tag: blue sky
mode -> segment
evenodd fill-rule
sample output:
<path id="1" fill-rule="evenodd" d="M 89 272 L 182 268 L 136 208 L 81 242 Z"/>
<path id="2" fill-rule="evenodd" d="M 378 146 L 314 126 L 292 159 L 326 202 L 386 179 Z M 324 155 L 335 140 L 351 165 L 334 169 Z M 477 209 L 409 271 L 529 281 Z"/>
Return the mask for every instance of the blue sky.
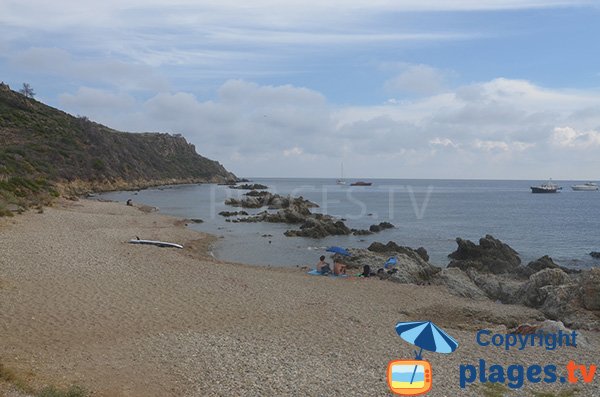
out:
<path id="1" fill-rule="evenodd" d="M 343 160 L 348 177 L 559 179 L 600 179 L 600 57 L 598 47 L 600 7 L 593 1 L 535 0 L 418 0 L 275 1 L 107 0 L 101 2 L 74 1 L 3 0 L 0 4 L 0 78 L 16 90 L 25 81 L 35 88 L 38 99 L 76 115 L 83 115 L 114 128 L 129 131 L 162 131 L 184 134 L 202 154 L 218 160 L 240 176 L 336 176 Z"/>

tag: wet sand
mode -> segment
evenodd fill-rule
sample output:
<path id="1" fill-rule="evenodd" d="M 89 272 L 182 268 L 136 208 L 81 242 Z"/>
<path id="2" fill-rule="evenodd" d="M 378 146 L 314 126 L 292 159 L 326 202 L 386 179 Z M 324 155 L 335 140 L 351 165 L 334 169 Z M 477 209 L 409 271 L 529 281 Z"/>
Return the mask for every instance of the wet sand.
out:
<path id="1" fill-rule="evenodd" d="M 30 382 L 33 387 L 81 385 L 95 396 L 284 396 L 388 396 L 385 369 L 391 359 L 412 358 L 413 348 L 395 335 L 394 326 L 398 321 L 432 320 L 458 340 L 460 349 L 449 355 L 425 353 L 433 368 L 433 396 L 484 395 L 480 385 L 459 389 L 459 364 L 476 364 L 482 357 L 490 364 L 554 364 L 564 366 L 572 358 L 583 364 L 598 364 L 600 353 L 600 334 L 585 331 L 586 347 L 547 351 L 539 347 L 507 353 L 499 348 L 481 347 L 475 343 L 475 331 L 484 328 L 502 330 L 501 324 L 519 324 L 542 318 L 537 311 L 523 307 L 471 301 L 450 295 L 443 287 L 403 285 L 376 279 L 337 279 L 306 275 L 304 270 L 251 266 L 219 262 L 207 254 L 215 237 L 191 231 L 180 220 L 155 213 L 146 213 L 123 204 L 81 200 L 77 202 L 63 201 L 39 214 L 33 212 L 0 221 L 0 362 Z M 128 239 L 137 237 L 182 243 L 184 250 L 127 244 Z M 592 385 L 577 384 L 581 396 L 600 395 L 600 372 Z M 567 391 L 570 386 L 558 384 L 526 385 L 537 390 Z M 517 390 L 511 395 L 529 395 L 525 390 Z M 307 264 L 317 260 L 307 257 Z"/>

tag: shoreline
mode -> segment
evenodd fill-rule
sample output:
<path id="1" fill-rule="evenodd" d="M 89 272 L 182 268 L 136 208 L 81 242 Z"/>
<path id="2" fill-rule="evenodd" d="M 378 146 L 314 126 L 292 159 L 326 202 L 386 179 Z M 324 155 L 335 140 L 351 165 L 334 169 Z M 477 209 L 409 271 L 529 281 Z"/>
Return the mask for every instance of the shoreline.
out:
<path id="1" fill-rule="evenodd" d="M 458 387 L 458 366 L 462 363 L 476 363 L 480 356 L 498 363 L 566 363 L 568 357 L 590 364 L 600 355 L 600 333 L 586 330 L 587 348 L 564 354 L 537 349 L 511 353 L 483 348 L 473 343 L 476 330 L 483 328 L 503 330 L 503 325 L 517 325 L 542 317 L 536 309 L 452 296 L 445 287 L 393 283 L 373 279 L 313 277 L 296 268 L 283 268 L 225 262 L 209 256 L 209 245 L 217 238 L 182 226 L 185 220 L 155 213 L 145 213 L 123 204 L 88 200 L 72 201 L 60 200 L 41 214 L 30 211 L 17 217 L 0 220 L 0 247 L 4 254 L 0 261 L 0 346 L 0 363 L 26 376 L 33 386 L 79 384 L 97 396 L 204 396 L 229 394 L 232 390 L 251 395 L 278 395 L 299 393 L 309 395 L 388 395 L 384 369 L 390 359 L 411 358 L 413 349 L 394 334 L 395 322 L 432 319 L 457 339 L 461 347 L 451 355 L 427 354 L 437 374 L 431 396 L 460 395 L 466 392 Z M 127 239 L 139 237 L 184 243 L 184 251 L 127 244 Z M 598 395 L 598 386 L 578 384 L 584 395 Z M 565 390 L 568 386 L 526 385 L 537 390 Z M 481 395 L 481 384 L 467 388 L 468 395 Z"/>

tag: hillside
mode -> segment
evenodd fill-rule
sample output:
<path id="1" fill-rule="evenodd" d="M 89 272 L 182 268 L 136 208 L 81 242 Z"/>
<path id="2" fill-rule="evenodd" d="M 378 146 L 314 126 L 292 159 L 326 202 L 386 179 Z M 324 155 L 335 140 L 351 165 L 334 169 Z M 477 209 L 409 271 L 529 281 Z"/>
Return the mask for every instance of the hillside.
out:
<path id="1" fill-rule="evenodd" d="M 59 194 L 81 194 L 85 192 L 140 188 L 165 184 L 213 182 L 233 181 L 236 177 L 217 162 L 198 155 L 194 146 L 181 137 L 162 133 L 128 133 L 116 131 L 82 117 L 75 117 L 13 91 L 6 84 L 0 84 L 0 213 L 9 206 L 20 206 L 43 205 Z"/>

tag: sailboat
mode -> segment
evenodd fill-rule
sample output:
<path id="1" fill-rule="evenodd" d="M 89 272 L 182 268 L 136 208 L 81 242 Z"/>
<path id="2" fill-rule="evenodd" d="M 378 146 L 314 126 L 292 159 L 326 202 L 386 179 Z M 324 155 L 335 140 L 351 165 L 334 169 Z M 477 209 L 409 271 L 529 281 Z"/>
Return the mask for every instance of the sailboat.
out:
<path id="1" fill-rule="evenodd" d="M 341 178 L 336 180 L 336 184 L 341 185 L 346 185 L 346 181 L 344 179 L 343 162 L 341 164 Z"/>

